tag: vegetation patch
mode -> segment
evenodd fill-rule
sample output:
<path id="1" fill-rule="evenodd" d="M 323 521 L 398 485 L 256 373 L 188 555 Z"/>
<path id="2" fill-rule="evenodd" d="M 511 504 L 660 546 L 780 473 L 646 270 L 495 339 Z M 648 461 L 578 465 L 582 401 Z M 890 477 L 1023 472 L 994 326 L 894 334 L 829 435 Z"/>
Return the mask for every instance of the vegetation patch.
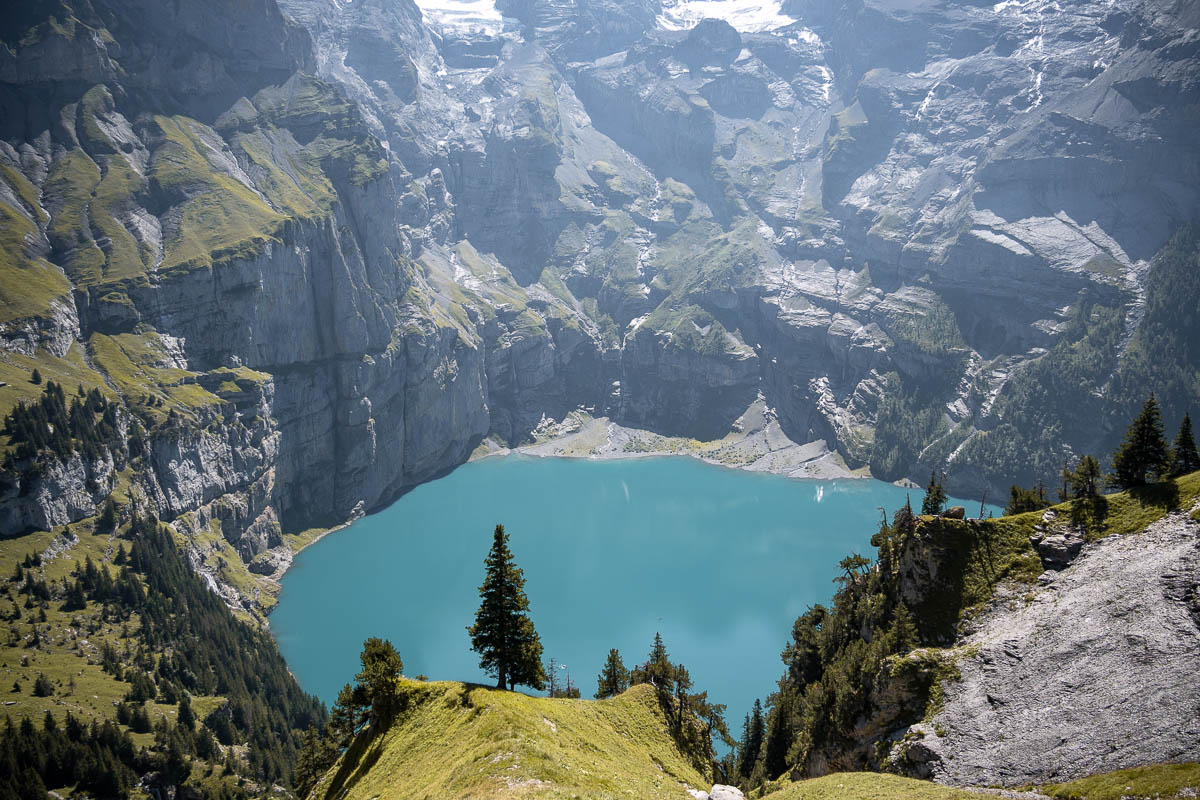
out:
<path id="1" fill-rule="evenodd" d="M 70 294 L 70 284 L 62 270 L 42 258 L 34 257 L 30 250 L 30 244 L 38 235 L 38 230 L 32 221 L 6 204 L 0 201 L 0 325 L 14 320 L 48 316 L 52 301 Z"/>
<path id="2" fill-rule="evenodd" d="M 1040 791 L 1058 800 L 1137 800 L 1144 798 L 1158 800 L 1169 800 L 1173 798 L 1195 798 L 1200 790 L 1200 763 L 1189 762 L 1178 764 L 1156 764 L 1096 775 L 1065 783 L 1039 786 Z"/>
<path id="3" fill-rule="evenodd" d="M 197 410 L 218 405 L 222 402 L 220 397 L 204 388 L 198 381 L 197 373 L 174 367 L 156 333 L 151 332 L 111 335 L 93 334 L 89 342 L 96 364 L 108 375 L 126 398 L 142 407 L 151 418 L 164 419 L 173 410 L 194 416 Z"/>
<path id="4" fill-rule="evenodd" d="M 895 311 L 890 318 L 888 332 L 898 343 L 908 344 L 928 356 L 939 359 L 963 359 L 969 350 L 963 337 L 955 315 L 948 305 L 931 292 L 927 297 L 928 303 L 925 307 L 913 307 Z"/>
<path id="5" fill-rule="evenodd" d="M 764 800 L 979 800 L 980 795 L 926 781 L 873 772 L 844 772 L 792 783 L 777 791 L 764 795 Z"/>
<path id="6" fill-rule="evenodd" d="M 219 136 L 188 118 L 159 116 L 154 119 L 165 140 L 153 155 L 150 173 L 152 190 L 169 199 L 177 209 L 178 221 L 165 235 L 165 254 L 160 268 L 164 271 L 205 267 L 233 258 L 249 258 L 261 253 L 268 242 L 276 238 L 284 218 L 264 202 L 260 195 L 215 164 L 208 155 L 213 150 L 208 140 L 219 141 Z"/>
<path id="7" fill-rule="evenodd" d="M 0 793 L 53 789 L 65 794 L 114 798 L 131 796 L 139 776 L 153 772 L 149 785 L 160 787 L 187 785 L 219 799 L 263 794 L 272 784 L 288 785 L 302 728 L 324 721 L 324 707 L 299 689 L 267 633 L 236 620 L 225 605 L 192 570 L 167 531 L 148 519 L 120 528 L 116 516 L 107 511 L 94 520 L 0 542 L 0 614 L 7 623 L 7 637 L 0 648 L 0 667 L 6 680 L 5 725 L 0 730 Z"/>

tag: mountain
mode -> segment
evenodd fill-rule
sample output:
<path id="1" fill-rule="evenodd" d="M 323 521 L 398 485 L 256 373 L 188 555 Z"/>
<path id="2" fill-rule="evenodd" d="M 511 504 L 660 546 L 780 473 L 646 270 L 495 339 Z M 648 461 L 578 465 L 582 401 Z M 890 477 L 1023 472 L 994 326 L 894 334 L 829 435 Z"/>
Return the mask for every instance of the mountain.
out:
<path id="1" fill-rule="evenodd" d="M 3 410 L 42 396 L 31 369 L 66 387 L 97 388 L 114 407 L 114 433 L 100 457 L 13 458 L 4 469 L 0 516 L 5 532 L 46 529 L 91 516 L 105 497 L 136 498 L 193 540 L 216 530 L 257 574 L 276 574 L 290 558 L 283 536 L 366 512 L 466 459 L 481 440 L 521 444 L 543 423 L 577 411 L 672 435 L 719 439 L 759 397 L 794 442 L 824 441 L 845 465 L 889 480 L 943 470 L 957 493 L 1004 492 L 1011 481 L 1051 480 L 1066 457 L 1111 449 L 1121 420 L 1155 388 L 1172 425 L 1198 393 L 1196 238 L 1196 41 L 1188 3 L 791 3 L 765 15 L 731 3 L 728 20 L 704 19 L 688 3 L 449 3 L 423 10 L 401 0 L 270 0 L 190 11 L 130 0 L 45 1 L 6 20 L 0 57 L 3 245 Z"/>
<path id="2" fill-rule="evenodd" d="M 1196 599 L 1200 580 L 1196 533 L 1200 515 L 1200 472 L 1180 480 L 994 519 L 953 519 L 913 514 L 904 508 L 872 538 L 877 558 L 859 565 L 843 562 L 846 573 L 830 607 L 813 606 L 797 620 L 783 658 L 786 668 L 769 716 L 765 759 L 768 776 L 808 777 L 844 770 L 881 769 L 957 785 L 1021 786 L 1061 782 L 1154 763 L 1200 761 L 1191 675 L 1200 663 L 1200 618 Z"/>
<path id="3" fill-rule="evenodd" d="M 1200 394 L 1200 165 L 1197 143 L 1200 9 L 1185 0 L 784 0 L 780 3 L 618 0 L 218 0 L 200 5 L 129 0 L 29 0 L 0 19 L 0 532 L 10 580 L 10 641 L 22 701 L 46 711 L 55 701 L 21 655 L 52 660 L 56 693 L 81 652 L 93 701 L 79 705 L 99 726 L 131 691 L 140 707 L 178 706 L 177 684 L 195 689 L 235 757 L 215 771 L 215 792 L 288 780 L 288 755 L 320 709 L 287 678 L 271 642 L 233 618 L 262 622 L 296 547 L 487 450 L 528 443 L 572 420 L 606 420 L 676 438 L 714 440 L 744 426 L 748 409 L 836 471 L 896 480 L 941 471 L 955 495 L 1004 494 L 1011 482 L 1053 484 L 1065 460 L 1111 452 L 1123 423 L 1153 390 L 1172 429 Z M 788 765 L 824 773 L 832 760 L 882 762 L 875 735 L 907 729 L 911 769 L 966 782 L 995 729 L 948 704 L 938 722 L 951 738 L 910 730 L 930 707 L 918 684 L 865 733 L 847 736 L 848 719 L 802 715 L 775 731 L 812 734 L 815 719 L 833 723 Z M 990 546 L 960 533 L 996 532 L 1018 580 L 1035 581 L 1045 565 L 1030 536 L 1067 548 L 1055 521 L 1030 518 L 974 528 L 932 521 L 905 547 L 946 538 L 950 556 Z M 181 636 L 194 606 L 233 643 L 254 653 L 226 683 L 185 682 L 161 640 Z M 116 571 L 120 538 L 140 531 L 169 579 L 133 569 L 122 610 L 159 624 L 123 629 L 81 554 Z M 120 726 L 86 734 L 136 778 L 183 768 L 174 727 L 127 745 Z M 963 606 L 992 600 L 993 575 L 972 580 L 912 615 L 923 649 L 953 646 Z M 1037 703 L 1018 664 L 963 666 L 962 708 Z M 1043 628 L 1053 616 L 1031 583 L 1032 606 L 983 614 L 974 644 L 995 660 L 994 638 Z M 22 753 L 83 752 L 82 732 L 21 730 Z M 1020 772 L 1023 753 L 1045 747 L 1047 732 L 996 754 L 1014 780 L 1058 777 Z M 1157 559 L 1165 609 L 1192 580 Z M 863 664 L 839 639 L 813 669 Z M 267 707 L 254 704 L 253 663 L 277 680 Z M 1114 766 L 1083 751 L 1063 755 L 1059 772 Z M 76 647 L 82 631 L 123 643 L 113 656 Z M 1090 596 L 1067 576 L 1048 583 L 1084 607 Z M 927 688 L 945 653 L 909 665 Z M 1129 556 L 1120 543 L 1096 547 L 1095 565 Z M 1171 532 L 1154 529 L 1167 552 L 1188 558 Z M 222 615 L 193 591 L 201 584 L 220 594 Z M 797 699 L 809 688 L 803 671 L 790 679 Z M 1080 638 L 1055 640 L 1078 653 Z"/>

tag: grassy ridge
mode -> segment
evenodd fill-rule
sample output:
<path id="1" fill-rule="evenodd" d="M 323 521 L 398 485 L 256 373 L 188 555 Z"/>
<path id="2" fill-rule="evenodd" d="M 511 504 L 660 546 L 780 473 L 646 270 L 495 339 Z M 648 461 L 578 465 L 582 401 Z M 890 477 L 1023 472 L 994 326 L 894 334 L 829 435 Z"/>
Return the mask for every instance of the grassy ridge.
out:
<path id="1" fill-rule="evenodd" d="M 639 685 L 615 698 L 599 701 L 540 698 L 453 682 L 423 683 L 404 681 L 408 706 L 386 732 L 376 737 L 361 737 L 316 789 L 314 797 L 343 798 L 405 797 L 411 800 L 491 797 L 588 798 L 689 798 L 685 786 L 706 790 L 710 786 L 676 747 L 651 686 Z"/>

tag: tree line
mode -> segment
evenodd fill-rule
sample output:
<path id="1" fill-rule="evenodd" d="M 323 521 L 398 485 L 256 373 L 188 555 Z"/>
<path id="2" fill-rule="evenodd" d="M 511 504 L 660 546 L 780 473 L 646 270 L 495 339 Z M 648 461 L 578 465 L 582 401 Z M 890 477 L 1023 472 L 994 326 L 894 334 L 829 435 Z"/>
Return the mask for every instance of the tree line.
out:
<path id="1" fill-rule="evenodd" d="M 116 415 L 116 405 L 107 401 L 97 388 L 86 392 L 81 385 L 69 402 L 62 386 L 50 380 L 44 387 L 41 397 L 33 403 L 19 403 L 4 417 L 3 430 L 13 448 L 6 456 L 4 467 L 15 472 L 16 462 L 33 459 L 42 451 L 50 451 L 62 459 L 78 450 L 88 459 L 98 458 L 105 449 L 125 446 Z"/>
<path id="2" fill-rule="evenodd" d="M 1101 514 L 1104 506 L 1101 496 L 1102 488 L 1136 491 L 1154 483 L 1172 480 L 1200 469 L 1200 461 L 1189 413 L 1185 413 L 1172 444 L 1168 447 L 1160 407 L 1155 395 L 1151 393 L 1136 416 L 1128 426 L 1123 438 L 1111 457 L 1111 470 L 1106 474 L 1097 458 L 1089 454 L 1082 455 L 1074 464 L 1065 463 L 1061 472 L 1058 498 L 1060 502 L 1071 501 L 1075 516 L 1086 513 Z M 1039 482 L 1029 489 L 1013 484 L 1005 514 L 1015 514 L 1044 509 L 1052 504 L 1045 485 Z"/>

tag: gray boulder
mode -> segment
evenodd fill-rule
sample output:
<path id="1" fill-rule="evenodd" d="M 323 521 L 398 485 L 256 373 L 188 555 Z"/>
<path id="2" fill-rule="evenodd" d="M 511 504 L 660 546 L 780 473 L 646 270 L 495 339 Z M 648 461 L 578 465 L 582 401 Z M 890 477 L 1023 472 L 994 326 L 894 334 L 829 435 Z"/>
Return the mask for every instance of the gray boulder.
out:
<path id="1" fill-rule="evenodd" d="M 1083 536 L 1078 530 L 1071 528 L 1064 531 L 1047 536 L 1036 542 L 1035 546 L 1044 565 L 1047 569 L 1060 570 L 1068 566 L 1079 554 L 1082 549 L 1084 542 Z"/>
<path id="2" fill-rule="evenodd" d="M 708 796 L 710 800 L 744 800 L 744 795 L 741 790 L 735 787 L 727 785 L 716 784 L 712 788 Z"/>

